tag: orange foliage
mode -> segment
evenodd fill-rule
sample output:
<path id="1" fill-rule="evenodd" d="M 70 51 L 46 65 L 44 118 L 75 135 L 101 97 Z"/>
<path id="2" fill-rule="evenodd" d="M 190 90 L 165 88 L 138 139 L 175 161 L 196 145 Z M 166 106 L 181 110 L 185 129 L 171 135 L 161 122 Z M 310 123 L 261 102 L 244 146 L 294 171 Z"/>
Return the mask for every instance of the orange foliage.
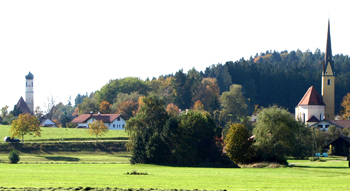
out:
<path id="1" fill-rule="evenodd" d="M 107 101 L 103 100 L 100 104 L 99 109 L 100 109 L 100 113 L 103 114 L 107 114 L 111 113 L 111 104 Z"/>
<path id="2" fill-rule="evenodd" d="M 200 100 L 197 100 L 194 105 L 193 109 L 196 111 L 204 111 L 204 106 Z"/>
<path id="3" fill-rule="evenodd" d="M 168 114 L 168 115 L 173 116 L 179 116 L 180 112 L 180 111 L 178 107 L 179 106 L 173 105 L 175 104 L 171 103 L 169 105 L 168 103 L 166 110 Z"/>

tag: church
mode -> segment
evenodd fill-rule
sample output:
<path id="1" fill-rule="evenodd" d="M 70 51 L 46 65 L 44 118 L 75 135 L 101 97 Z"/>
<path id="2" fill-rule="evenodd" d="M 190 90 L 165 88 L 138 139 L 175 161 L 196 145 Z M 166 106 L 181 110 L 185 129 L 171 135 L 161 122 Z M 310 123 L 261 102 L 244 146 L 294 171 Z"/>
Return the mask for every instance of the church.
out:
<path id="1" fill-rule="evenodd" d="M 323 67 L 321 79 L 321 96 L 312 85 L 302 98 L 298 104 L 295 109 L 295 116 L 296 120 L 304 122 L 309 126 L 311 126 L 325 120 L 330 121 L 328 122 L 334 121 L 335 115 L 334 116 L 335 106 L 335 83 L 334 62 L 332 58 L 331 40 L 330 31 L 330 21 L 328 21 L 328 26 L 326 48 L 325 57 L 322 63 Z M 330 124 L 323 126 L 323 128 L 327 129 Z"/>
<path id="2" fill-rule="evenodd" d="M 21 113 L 26 114 L 24 113 L 34 114 L 34 93 L 33 88 L 34 84 L 33 82 L 34 76 L 30 71 L 25 77 L 26 81 L 25 92 L 25 102 L 22 96 L 15 107 L 15 111 L 16 109 L 18 113 Z"/>

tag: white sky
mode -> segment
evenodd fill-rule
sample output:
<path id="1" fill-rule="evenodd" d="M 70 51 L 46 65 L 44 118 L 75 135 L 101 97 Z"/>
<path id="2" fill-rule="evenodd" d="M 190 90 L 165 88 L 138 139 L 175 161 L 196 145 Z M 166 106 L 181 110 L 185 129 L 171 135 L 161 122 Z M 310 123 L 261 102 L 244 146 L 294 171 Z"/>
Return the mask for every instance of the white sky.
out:
<path id="1" fill-rule="evenodd" d="M 116 1 L 63 0 L 55 1 L 46 0 L 40 1 L 21 1 L 9 0 L 0 2 L 0 80 L 1 84 L 0 95 L 0 108 L 8 104 L 11 111 L 21 96 L 25 97 L 25 76 L 30 71 L 34 76 L 34 105 L 42 107 L 47 97 L 52 96 L 66 104 L 70 95 L 73 101 L 78 93 L 83 94 L 98 90 L 111 79 L 122 78 L 131 76 L 143 79 L 174 73 L 183 67 L 185 72 L 194 67 L 200 72 L 213 64 L 235 61 L 243 57 L 247 59 L 252 55 L 269 50 L 305 50 L 310 49 L 313 53 L 318 47 L 324 53 L 326 44 L 327 20 L 331 19 L 332 54 L 350 54 L 350 14 L 348 1 L 206 1 L 143 1 Z"/>

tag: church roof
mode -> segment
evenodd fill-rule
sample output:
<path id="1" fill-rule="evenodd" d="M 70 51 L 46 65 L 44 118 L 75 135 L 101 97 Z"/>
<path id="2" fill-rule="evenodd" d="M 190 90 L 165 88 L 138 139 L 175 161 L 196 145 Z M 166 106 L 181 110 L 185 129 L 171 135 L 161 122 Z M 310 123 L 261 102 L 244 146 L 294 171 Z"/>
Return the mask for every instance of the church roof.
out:
<path id="1" fill-rule="evenodd" d="M 26 79 L 33 79 L 34 77 L 34 75 L 30 72 L 29 71 L 28 75 L 25 76 Z"/>
<path id="2" fill-rule="evenodd" d="M 18 107 L 23 114 L 26 113 L 31 113 L 31 112 L 27 105 L 22 96 L 21 97 L 18 102 L 16 106 L 17 109 Z"/>
<path id="3" fill-rule="evenodd" d="M 323 101 L 322 102 L 322 97 L 321 97 L 313 86 L 311 86 L 307 91 L 297 106 L 304 105 L 325 105 Z"/>
<path id="4" fill-rule="evenodd" d="M 313 115 L 305 122 L 316 122 L 316 123 L 320 121 Z"/>

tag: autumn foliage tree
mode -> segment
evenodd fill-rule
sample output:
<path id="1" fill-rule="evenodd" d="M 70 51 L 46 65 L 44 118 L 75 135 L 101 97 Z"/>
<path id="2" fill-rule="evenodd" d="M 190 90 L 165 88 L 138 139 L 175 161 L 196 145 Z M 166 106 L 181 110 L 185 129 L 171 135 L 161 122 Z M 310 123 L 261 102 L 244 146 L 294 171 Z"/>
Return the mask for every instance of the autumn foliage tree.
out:
<path id="1" fill-rule="evenodd" d="M 99 107 L 101 115 L 102 114 L 107 114 L 111 113 L 111 107 L 112 105 L 107 101 L 103 100 L 100 104 Z"/>
<path id="2" fill-rule="evenodd" d="M 342 118 L 346 120 L 349 119 L 350 115 L 350 93 L 347 93 L 343 98 L 343 100 L 341 104 L 341 105 L 343 108 L 342 114 L 343 112 Z"/>
<path id="3" fill-rule="evenodd" d="M 138 103 L 130 99 L 122 102 L 117 106 L 117 110 L 116 112 L 120 114 L 127 120 L 135 115 L 138 109 Z"/>
<path id="4" fill-rule="evenodd" d="M 250 139 L 250 135 L 248 129 L 242 124 L 238 124 L 236 123 L 231 125 L 225 138 L 226 149 L 228 157 L 235 163 L 245 163 L 251 158 L 254 153 L 253 146 L 252 148 L 253 143 L 253 139 Z"/>
<path id="5" fill-rule="evenodd" d="M 194 111 L 204 111 L 204 106 L 200 100 L 197 100 L 194 105 L 193 108 Z"/>
<path id="6" fill-rule="evenodd" d="M 180 111 L 178 107 L 179 106 L 174 105 L 176 104 L 171 103 L 167 105 L 166 112 L 167 112 L 169 116 L 175 116 L 173 117 L 178 116 L 180 115 Z"/>
<path id="7" fill-rule="evenodd" d="M 96 137 L 96 142 L 98 142 L 98 136 L 103 136 L 108 130 L 108 126 L 106 126 L 102 120 L 96 120 L 94 121 L 87 126 L 89 126 L 88 133 L 91 135 L 95 135 Z"/>
<path id="8" fill-rule="evenodd" d="M 31 135 L 41 136 L 40 130 L 41 132 L 41 130 L 39 126 L 40 123 L 37 117 L 34 116 L 29 114 L 20 114 L 17 119 L 12 122 L 12 126 L 10 130 L 11 136 L 11 137 L 15 137 L 19 136 L 22 138 L 22 142 L 24 142 L 24 135 L 30 134 Z"/>

